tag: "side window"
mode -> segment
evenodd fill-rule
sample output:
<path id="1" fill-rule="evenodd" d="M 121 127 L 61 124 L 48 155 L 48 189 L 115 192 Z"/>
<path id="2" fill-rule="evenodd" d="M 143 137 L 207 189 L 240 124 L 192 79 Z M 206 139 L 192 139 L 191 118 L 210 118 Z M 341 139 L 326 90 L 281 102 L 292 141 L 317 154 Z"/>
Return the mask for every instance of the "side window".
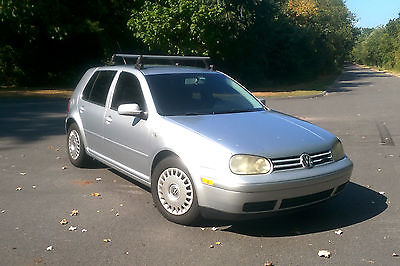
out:
<path id="1" fill-rule="evenodd" d="M 111 109 L 116 110 L 118 109 L 119 105 L 123 104 L 134 103 L 138 104 L 141 109 L 145 110 L 145 102 L 139 81 L 134 75 L 126 72 L 122 72 L 119 77 L 114 93 L 113 100 L 112 99 Z"/>
<path id="2" fill-rule="evenodd" d="M 94 82 L 96 81 L 99 73 L 98 71 L 93 74 L 88 82 L 85 87 L 82 94 L 82 99 L 87 101 L 89 100 L 89 96 L 93 87 Z"/>
<path id="3" fill-rule="evenodd" d="M 108 92 L 113 79 L 117 71 L 96 71 L 93 75 L 86 86 L 84 90 L 82 95 L 82 99 L 89 101 L 102 106 L 105 106 L 106 101 Z"/>

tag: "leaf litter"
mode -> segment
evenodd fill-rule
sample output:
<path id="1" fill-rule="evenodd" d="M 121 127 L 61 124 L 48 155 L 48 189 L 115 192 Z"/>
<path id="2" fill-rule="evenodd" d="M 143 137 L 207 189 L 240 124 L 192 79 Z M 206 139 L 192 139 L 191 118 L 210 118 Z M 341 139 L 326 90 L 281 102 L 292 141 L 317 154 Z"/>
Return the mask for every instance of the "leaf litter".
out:
<path id="1" fill-rule="evenodd" d="M 70 214 L 70 216 L 75 216 L 79 215 L 79 211 L 77 209 L 73 209 Z"/>

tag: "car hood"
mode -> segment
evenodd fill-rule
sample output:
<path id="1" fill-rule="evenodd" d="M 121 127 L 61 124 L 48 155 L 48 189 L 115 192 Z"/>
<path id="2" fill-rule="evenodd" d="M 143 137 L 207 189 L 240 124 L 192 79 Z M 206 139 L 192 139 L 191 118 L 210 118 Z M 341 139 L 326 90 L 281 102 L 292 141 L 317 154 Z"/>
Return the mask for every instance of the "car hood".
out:
<path id="1" fill-rule="evenodd" d="M 274 111 L 262 111 L 258 112 L 250 112 L 226 114 L 187 116 L 171 116 L 167 118 L 172 122 L 214 141 L 227 148 L 236 154 L 252 154 L 272 158 L 295 156 L 305 153 L 309 153 L 320 152 L 330 150 L 336 140 L 335 136 L 325 130 L 305 121 Z"/>

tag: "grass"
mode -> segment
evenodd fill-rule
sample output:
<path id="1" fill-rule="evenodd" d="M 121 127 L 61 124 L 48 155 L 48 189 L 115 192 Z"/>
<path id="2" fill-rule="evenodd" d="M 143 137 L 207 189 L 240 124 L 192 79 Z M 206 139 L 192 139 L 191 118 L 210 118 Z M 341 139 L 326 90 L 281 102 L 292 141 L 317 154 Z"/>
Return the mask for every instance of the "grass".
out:
<path id="1" fill-rule="evenodd" d="M 46 89 L 38 88 L 18 87 L 0 87 L 0 98 L 4 98 L 27 97 L 39 97 L 62 98 L 70 98 L 73 92 L 72 90 L 68 89 Z"/>
<path id="2" fill-rule="evenodd" d="M 327 75 L 329 76 L 321 76 L 312 81 L 304 82 L 288 85 L 275 85 L 252 89 L 253 93 L 256 97 L 277 98 L 302 97 L 310 97 L 322 94 L 322 93 L 328 89 L 338 76 L 337 74 Z M 0 98 L 27 97 L 39 97 L 62 98 L 70 98 L 73 91 L 70 89 L 62 89 L 58 88 L 50 89 L 23 87 L 0 87 Z"/>
<path id="3" fill-rule="evenodd" d="M 399 77 L 400 77 L 400 70 L 394 69 L 386 69 L 381 67 L 365 65 L 357 64 L 359 67 L 371 69 L 380 72 L 382 72 Z"/>

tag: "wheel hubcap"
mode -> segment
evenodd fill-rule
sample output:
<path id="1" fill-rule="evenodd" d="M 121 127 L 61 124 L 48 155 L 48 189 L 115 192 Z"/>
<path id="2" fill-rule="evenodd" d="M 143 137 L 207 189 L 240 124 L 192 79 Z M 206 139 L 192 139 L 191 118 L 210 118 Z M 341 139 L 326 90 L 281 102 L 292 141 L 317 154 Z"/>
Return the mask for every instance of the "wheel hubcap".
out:
<path id="1" fill-rule="evenodd" d="M 79 157 L 80 151 L 80 140 L 78 132 L 76 130 L 72 130 L 69 135 L 68 142 L 69 153 L 72 159 L 75 160 Z"/>
<path id="2" fill-rule="evenodd" d="M 160 201 L 165 210 L 172 214 L 177 215 L 182 215 L 188 212 L 193 202 L 193 189 L 192 184 L 188 176 L 181 170 L 177 168 L 169 168 L 164 170 L 160 176 L 158 182 L 157 190 Z"/>

